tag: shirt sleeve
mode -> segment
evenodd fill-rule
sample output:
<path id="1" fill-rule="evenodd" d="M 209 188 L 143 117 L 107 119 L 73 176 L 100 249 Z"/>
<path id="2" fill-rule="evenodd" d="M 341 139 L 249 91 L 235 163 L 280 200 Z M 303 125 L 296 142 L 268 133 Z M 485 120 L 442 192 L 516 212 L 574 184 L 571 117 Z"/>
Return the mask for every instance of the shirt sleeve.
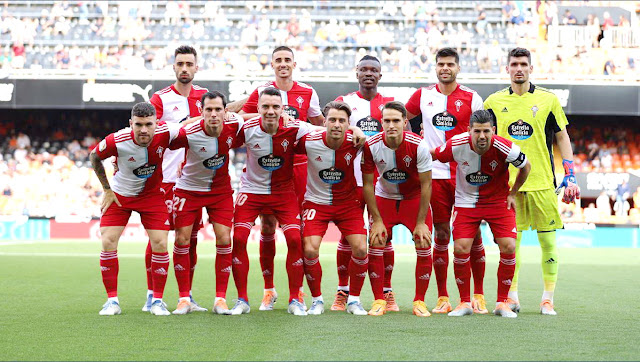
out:
<path id="1" fill-rule="evenodd" d="M 322 115 L 322 112 L 320 108 L 318 95 L 314 88 L 313 90 L 312 88 L 312 96 L 311 96 L 309 109 L 307 111 L 307 117 L 316 117 Z"/>
<path id="2" fill-rule="evenodd" d="M 479 110 L 483 110 L 484 108 L 482 97 L 476 92 L 474 92 L 472 97 L 472 101 L 471 108 L 472 112 L 478 111 Z"/>
<path id="3" fill-rule="evenodd" d="M 566 128 L 568 121 L 566 116 L 557 96 L 554 95 L 551 107 L 552 107 L 551 111 L 548 116 L 547 123 L 552 123 L 549 125 L 555 132 L 559 132 Z"/>
<path id="4" fill-rule="evenodd" d="M 364 147 L 363 148 L 363 155 L 361 163 L 361 169 L 363 173 L 371 174 L 374 173 L 376 167 L 374 161 L 373 156 L 368 143 L 365 143 Z"/>
<path id="5" fill-rule="evenodd" d="M 159 94 L 155 93 L 151 96 L 150 102 L 154 107 L 156 111 L 156 115 L 157 119 L 161 119 L 163 115 L 163 106 L 162 99 L 157 95 Z"/>
<path id="6" fill-rule="evenodd" d="M 95 149 L 97 154 L 101 160 L 106 159 L 112 156 L 117 156 L 117 150 L 114 137 L 114 134 L 109 134 L 106 138 L 99 142 L 99 143 Z"/>
<path id="7" fill-rule="evenodd" d="M 296 136 L 296 140 L 299 140 L 314 130 L 314 129 L 310 123 L 299 121 L 294 121 L 298 128 L 298 131 Z"/>
<path id="8" fill-rule="evenodd" d="M 182 128 L 183 128 L 181 124 L 177 123 L 166 123 L 166 125 L 168 129 L 170 137 L 169 140 L 170 142 L 174 140 L 178 135 L 178 134 Z"/>
<path id="9" fill-rule="evenodd" d="M 524 168 L 528 160 L 527 159 L 525 154 L 523 153 L 518 145 L 512 142 L 509 152 L 506 157 L 506 162 L 510 163 L 514 166 L 518 168 Z"/>
<path id="10" fill-rule="evenodd" d="M 405 106 L 408 112 L 414 115 L 418 115 L 421 114 L 420 104 L 422 88 L 418 88 L 420 89 L 416 90 L 407 102 Z"/>
<path id="11" fill-rule="evenodd" d="M 249 114 L 256 113 L 258 113 L 257 105 L 258 103 L 258 89 L 256 88 L 251 94 L 248 99 L 243 106 L 242 111 Z"/>
<path id="12" fill-rule="evenodd" d="M 435 149 L 435 152 L 434 159 L 444 163 L 454 161 L 454 159 L 452 149 L 452 143 L 450 138 L 446 143 L 443 144 L 439 147 Z"/>
<path id="13" fill-rule="evenodd" d="M 344 102 L 344 99 L 342 95 L 340 96 L 338 96 L 335 100 L 335 101 L 340 102 Z"/>
<path id="14" fill-rule="evenodd" d="M 432 158 L 430 154 L 430 150 L 428 145 L 423 138 L 418 146 L 417 151 L 417 167 L 419 173 L 427 172 L 432 170 Z"/>
<path id="15" fill-rule="evenodd" d="M 187 147 L 188 145 L 188 140 L 186 132 L 186 128 L 180 128 L 177 136 L 170 142 L 169 147 L 170 150 L 175 150 L 181 148 Z"/>

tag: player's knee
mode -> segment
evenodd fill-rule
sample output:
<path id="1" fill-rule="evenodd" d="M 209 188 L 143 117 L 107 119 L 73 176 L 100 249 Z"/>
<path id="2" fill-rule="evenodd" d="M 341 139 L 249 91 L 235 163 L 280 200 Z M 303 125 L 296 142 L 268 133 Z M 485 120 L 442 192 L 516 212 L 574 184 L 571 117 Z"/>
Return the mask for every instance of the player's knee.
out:
<path id="1" fill-rule="evenodd" d="M 117 250 L 118 242 L 118 238 L 114 237 L 104 236 L 102 238 L 102 247 L 104 251 L 112 251 Z"/>
<path id="2" fill-rule="evenodd" d="M 448 244 L 448 242 L 451 234 L 449 225 L 444 223 L 442 224 L 436 224 L 434 228 L 434 232 L 436 240 L 446 240 Z"/>
<path id="3" fill-rule="evenodd" d="M 470 253 L 470 249 L 471 249 L 470 245 L 462 244 L 456 244 L 458 243 L 454 244 L 454 253 L 457 254 L 465 254 Z"/>
<path id="4" fill-rule="evenodd" d="M 266 234 L 271 234 L 275 233 L 277 225 L 277 222 L 275 218 L 271 216 L 266 216 L 261 218 L 261 233 Z"/>
<path id="5" fill-rule="evenodd" d="M 315 259 L 319 257 L 319 250 L 314 247 L 311 245 L 305 245 L 304 248 L 304 257 L 307 259 Z"/>
<path id="6" fill-rule="evenodd" d="M 175 244 L 183 246 L 184 245 L 188 245 L 190 241 L 190 233 L 186 230 L 179 229 L 176 233 L 175 238 Z"/>
<path id="7" fill-rule="evenodd" d="M 516 247 L 515 243 L 515 239 L 508 238 L 499 241 L 499 248 L 501 253 L 510 254 L 511 254 L 515 253 Z"/>
<path id="8" fill-rule="evenodd" d="M 219 235 L 221 236 L 216 235 L 216 245 L 219 246 L 223 246 L 231 244 L 231 239 L 230 235 L 226 234 L 222 235 Z"/>
<path id="9" fill-rule="evenodd" d="M 165 238 L 161 238 L 157 237 L 159 238 L 150 238 L 151 245 L 153 253 L 154 252 L 166 252 L 167 250 L 167 239 Z"/>
<path id="10" fill-rule="evenodd" d="M 367 254 L 367 250 L 366 243 L 363 241 L 362 243 L 358 243 L 357 245 L 352 246 L 352 255 L 358 258 L 364 258 Z"/>

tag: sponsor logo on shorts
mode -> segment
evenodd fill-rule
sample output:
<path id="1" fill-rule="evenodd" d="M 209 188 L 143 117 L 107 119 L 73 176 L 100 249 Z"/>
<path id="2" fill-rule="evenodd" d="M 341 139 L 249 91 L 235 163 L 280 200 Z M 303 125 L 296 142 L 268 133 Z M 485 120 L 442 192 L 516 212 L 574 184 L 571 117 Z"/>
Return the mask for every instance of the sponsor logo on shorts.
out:
<path id="1" fill-rule="evenodd" d="M 216 154 L 210 158 L 204 160 L 203 163 L 204 167 L 211 170 L 216 170 L 222 167 L 224 164 L 226 160 L 226 155 L 220 155 Z"/>
<path id="2" fill-rule="evenodd" d="M 281 168 L 284 162 L 283 158 L 279 156 L 275 156 L 272 154 L 258 158 L 258 164 L 264 169 L 268 171 L 273 171 L 277 170 Z"/>
<path id="3" fill-rule="evenodd" d="M 380 121 L 370 116 L 361 119 L 356 122 L 356 126 L 360 128 L 367 137 L 369 137 L 381 132 L 382 128 Z"/>
<path id="4" fill-rule="evenodd" d="M 455 128 L 457 124 L 457 119 L 446 111 L 444 111 L 435 115 L 432 119 L 433 126 L 437 129 L 443 131 L 449 131 Z"/>
<path id="5" fill-rule="evenodd" d="M 383 173 L 383 178 L 389 182 L 395 184 L 400 184 L 406 182 L 409 178 L 407 173 L 403 171 L 396 168 L 394 168 Z"/>
<path id="6" fill-rule="evenodd" d="M 479 172 L 468 174 L 466 177 L 467 182 L 473 186 L 481 186 L 486 184 L 491 180 L 491 176 L 483 173 L 481 171 L 477 171 Z"/>
<path id="7" fill-rule="evenodd" d="M 531 137 L 534 131 L 532 126 L 526 122 L 520 119 L 513 123 L 508 126 L 508 134 L 512 137 L 517 140 L 523 140 L 527 139 Z"/>
<path id="8" fill-rule="evenodd" d="M 319 176 L 321 180 L 325 183 L 330 184 L 336 184 L 341 182 L 344 178 L 345 173 L 342 171 L 334 167 L 330 167 L 332 168 L 324 169 L 319 171 Z"/>
<path id="9" fill-rule="evenodd" d="M 139 178 L 146 179 L 151 177 L 155 171 L 156 169 L 156 165 L 151 165 L 147 163 L 144 165 L 133 170 L 134 175 Z"/>

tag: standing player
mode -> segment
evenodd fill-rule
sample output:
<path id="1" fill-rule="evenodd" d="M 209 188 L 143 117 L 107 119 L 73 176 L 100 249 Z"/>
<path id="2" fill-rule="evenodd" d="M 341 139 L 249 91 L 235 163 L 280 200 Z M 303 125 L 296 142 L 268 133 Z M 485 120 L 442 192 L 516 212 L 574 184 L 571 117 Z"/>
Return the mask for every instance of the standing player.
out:
<path id="1" fill-rule="evenodd" d="M 391 235 L 393 226 L 402 224 L 412 232 L 417 254 L 417 260 L 415 272 L 416 288 L 412 314 L 422 317 L 431 316 L 424 301 L 432 269 L 431 244 L 432 217 L 429 204 L 431 195 L 431 158 L 426 141 L 413 133 L 404 131 L 408 121 L 406 110 L 401 102 L 393 101 L 384 105 L 382 116 L 383 132 L 372 137 L 365 144 L 362 169 L 363 173 L 363 193 L 371 219 L 369 259 L 369 275 L 375 301 L 368 315 L 380 316 L 386 313 L 386 302 L 384 298 L 382 277 L 384 272 L 383 253 L 387 240 Z M 374 189 L 374 173 L 376 169 L 380 175 Z"/>
<path id="2" fill-rule="evenodd" d="M 361 197 L 353 192 L 356 182 L 354 171 L 360 150 L 352 144 L 352 133 L 347 133 L 351 113 L 350 106 L 345 103 L 333 101 L 327 104 L 324 109 L 326 130 L 313 132 L 301 139 L 296 147 L 296 152 L 304 154 L 308 157 L 308 170 L 307 189 L 303 206 L 304 238 L 304 270 L 313 299 L 308 315 L 318 315 L 324 313 L 324 303 L 321 291 L 322 271 L 319 259 L 320 244 L 330 221 L 335 223 L 353 251 L 349 261 L 350 281 L 350 293 L 346 302 L 346 312 L 357 315 L 367 315 L 359 299 L 360 294 L 368 269 L 366 237 L 362 212 Z"/>
<path id="3" fill-rule="evenodd" d="M 174 53 L 175 57 L 173 67 L 176 77 L 176 82 L 172 85 L 154 93 L 149 101 L 154 105 L 158 119 L 163 122 L 176 124 L 186 121 L 194 121 L 200 118 L 202 109 L 201 96 L 209 90 L 192 84 L 194 76 L 198 70 L 196 50 L 190 46 L 183 45 L 177 48 Z M 163 173 L 162 188 L 169 214 L 173 213 L 174 195 L 173 190 L 176 183 L 178 166 L 184 160 L 184 149 L 167 150 L 163 163 Z M 190 237 L 189 247 L 190 271 L 190 286 L 192 281 L 197 261 L 196 247 L 197 243 L 197 234 L 201 221 L 197 216 Z M 147 272 L 147 282 L 150 287 L 151 275 L 151 249 L 148 245 L 145 257 Z M 207 309 L 200 307 L 193 299 L 190 292 L 191 311 L 206 311 Z M 147 301 L 141 310 L 146 311 L 150 308 L 151 299 L 150 290 L 147 290 Z M 173 217 L 170 217 L 171 229 L 174 229 Z"/>
<path id="4" fill-rule="evenodd" d="M 467 132 L 470 116 L 474 111 L 483 109 L 481 97 L 473 90 L 457 83 L 456 78 L 460 70 L 458 53 L 453 48 L 441 48 L 436 54 L 436 74 L 438 78 L 438 84 L 418 89 L 411 97 L 406 106 L 409 119 L 421 114 L 424 138 L 431 149 L 439 146 L 455 135 Z M 433 196 L 431 203 L 434 216 L 435 240 L 433 258 L 439 298 L 433 313 L 446 313 L 452 310 L 446 285 L 449 257 L 448 248 L 451 232 L 450 227 L 451 213 L 455 198 L 455 163 L 444 163 L 434 160 L 433 167 Z M 485 254 L 479 229 L 471 251 L 471 261 L 474 283 L 474 296 L 473 305 L 475 313 L 488 314 L 483 293 L 483 282 L 485 270 Z"/>
<path id="5" fill-rule="evenodd" d="M 359 127 L 368 138 L 382 131 L 381 119 L 383 106 L 388 102 L 393 101 L 394 97 L 385 97 L 378 93 L 378 83 L 382 76 L 380 62 L 376 57 L 365 55 L 359 62 L 356 68 L 356 74 L 359 85 L 359 90 L 336 98 L 336 101 L 347 103 L 351 109 L 350 124 Z M 352 251 L 349 243 L 342 237 L 338 243 L 337 252 L 338 289 L 331 310 L 345 310 L 349 292 L 349 268 Z M 391 277 L 394 265 L 394 250 L 390 240 L 384 250 L 384 264 L 385 268 L 384 279 L 384 293 L 388 311 L 399 311 L 391 285 Z M 364 211 L 365 202 L 362 197 L 361 153 L 354 162 L 358 196 L 361 200 L 362 211 Z"/>
<path id="6" fill-rule="evenodd" d="M 542 251 L 542 267 L 544 286 L 540 308 L 541 313 L 545 315 L 556 315 L 553 302 L 558 270 L 558 254 L 556 248 L 556 235 L 555 230 L 563 226 L 557 207 L 557 197 L 554 191 L 556 185 L 552 151 L 554 134 L 563 160 L 565 175 L 560 187 L 564 187 L 563 203 L 572 203 L 581 194 L 575 180 L 573 165 L 573 152 L 566 128 L 568 121 L 556 95 L 546 89 L 534 85 L 528 80 L 533 69 L 530 52 L 523 48 L 515 48 L 509 52 L 506 70 L 510 74 L 511 86 L 489 96 L 484 104 L 485 108 L 492 111 L 497 120 L 497 134 L 517 144 L 527 155 L 532 165 L 531 175 L 516 195 L 516 222 L 517 228 L 516 251 L 516 259 L 520 260 L 519 251 L 522 231 L 531 228 L 537 231 L 538 238 Z M 513 310 L 519 312 L 520 306 L 517 291 L 518 274 L 520 263 L 518 262 L 509 294 L 510 299 L 509 303 Z"/>
<path id="7" fill-rule="evenodd" d="M 107 292 L 108 299 L 99 315 L 113 315 L 121 313 L 117 293 L 117 282 L 119 267 L 117 252 L 119 239 L 128 221 L 132 211 L 138 212 L 150 239 L 152 254 L 151 258 L 152 280 L 152 302 L 149 311 L 155 315 L 170 315 L 162 299 L 169 265 L 169 256 L 167 252 L 167 241 L 169 222 L 163 195 L 161 191 L 163 156 L 171 141 L 177 136 L 178 127 L 157 122 L 155 109 L 149 102 L 137 103 L 133 108 L 129 127 L 109 135 L 91 152 L 90 159 L 94 170 L 104 190 L 104 194 L 101 206 L 100 230 L 102 242 L 102 251 L 100 257 L 100 264 L 103 282 Z M 115 155 L 118 170 L 114 175 L 112 188 L 108 181 L 102 161 Z"/>
<path id="8" fill-rule="evenodd" d="M 292 75 L 296 66 L 293 51 L 285 45 L 275 48 L 272 54 L 271 66 L 275 73 L 275 81 L 270 81 L 254 90 L 244 105 L 240 113 L 255 114 L 259 113 L 258 104 L 259 96 L 265 88 L 274 87 L 280 91 L 283 105 L 283 111 L 293 119 L 321 126 L 324 119 L 319 104 L 319 98 L 316 92 L 311 86 L 293 80 Z M 274 275 L 274 260 L 276 251 L 275 240 L 276 219 L 272 216 L 266 215 L 261 218 L 260 262 L 264 279 L 264 296 L 259 310 L 272 310 L 277 297 L 273 281 Z M 293 175 L 295 192 L 300 206 L 303 202 L 306 189 L 307 168 L 305 155 L 296 155 L 294 160 Z"/>
<path id="9" fill-rule="evenodd" d="M 213 309 L 216 314 L 229 314 L 226 302 L 226 291 L 232 263 L 231 254 L 232 250 L 230 234 L 233 216 L 233 202 L 229 171 L 229 149 L 238 146 L 237 141 L 243 122 L 242 117 L 233 113 L 225 114 L 226 100 L 224 95 L 217 91 L 204 93 L 201 100 L 203 107 L 203 119 L 181 129 L 176 139 L 172 143 L 169 149 L 186 148 L 186 154 L 181 176 L 177 182 L 175 190 L 175 201 L 173 207 L 175 217 L 176 239 L 173 256 L 176 279 L 178 283 L 180 300 L 174 314 L 185 314 L 191 312 L 192 304 L 190 300 L 190 275 L 189 244 L 193 226 L 199 219 L 202 208 L 206 207 L 216 238 L 216 258 L 215 262 L 216 282 L 216 296 Z"/>
<path id="10" fill-rule="evenodd" d="M 473 314 L 474 310 L 471 305 L 470 284 L 471 271 L 470 260 L 470 253 L 474 237 L 482 220 L 487 221 L 500 250 L 500 261 L 497 274 L 498 278 L 497 299 L 494 314 L 504 317 L 516 318 L 517 314 L 510 309 L 507 303 L 509 288 L 511 284 L 515 268 L 515 195 L 526 180 L 531 168 L 525 156 L 517 145 L 495 134 L 495 128 L 492 114 L 484 109 L 473 113 L 470 119 L 469 132 L 455 136 L 440 147 L 431 150 L 432 158 L 445 162 L 457 162 L 455 206 L 453 222 L 454 252 L 454 272 L 460 295 L 461 303 L 448 316 L 461 316 Z M 513 187 L 509 190 L 509 163 L 519 169 Z"/>

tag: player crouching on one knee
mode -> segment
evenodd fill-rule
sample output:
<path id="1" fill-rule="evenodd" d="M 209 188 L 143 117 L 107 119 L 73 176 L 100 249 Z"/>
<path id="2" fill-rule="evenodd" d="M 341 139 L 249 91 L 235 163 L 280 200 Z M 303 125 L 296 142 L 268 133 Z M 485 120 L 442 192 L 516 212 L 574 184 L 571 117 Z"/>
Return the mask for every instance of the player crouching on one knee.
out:
<path id="1" fill-rule="evenodd" d="M 462 303 L 447 315 L 452 316 L 461 316 L 473 314 L 470 291 L 470 279 L 471 275 L 470 254 L 473 241 L 481 221 L 485 220 L 489 225 L 500 250 L 500 260 L 497 274 L 498 278 L 497 299 L 494 314 L 515 319 L 518 315 L 507 306 L 508 293 L 515 270 L 515 242 L 516 234 L 515 211 L 515 195 L 528 177 L 531 167 L 525 155 L 516 144 L 495 134 L 495 120 L 489 111 L 481 110 L 473 113 L 469 122 L 469 132 L 455 136 L 440 147 L 430 150 L 433 158 L 442 162 L 457 162 L 456 179 L 456 196 L 452 230 L 454 241 L 454 272 Z M 509 189 L 509 163 L 520 170 L 511 189 Z"/>

